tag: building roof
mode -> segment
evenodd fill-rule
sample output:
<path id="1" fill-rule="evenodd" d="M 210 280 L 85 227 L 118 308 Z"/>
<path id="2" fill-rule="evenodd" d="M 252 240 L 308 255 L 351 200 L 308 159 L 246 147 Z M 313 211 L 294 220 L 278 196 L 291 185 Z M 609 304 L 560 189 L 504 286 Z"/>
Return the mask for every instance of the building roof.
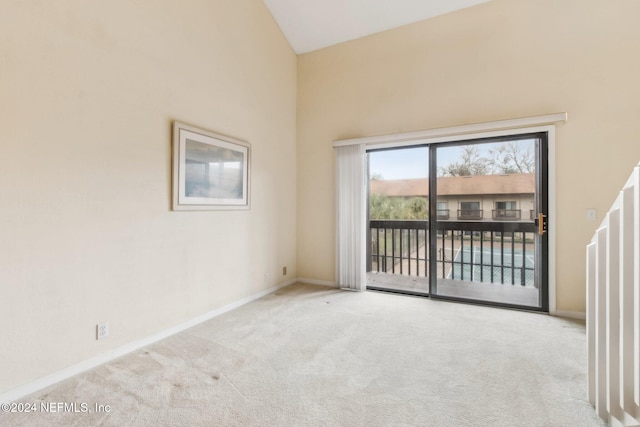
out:
<path id="1" fill-rule="evenodd" d="M 438 196 L 472 195 L 529 194 L 535 193 L 535 174 L 488 175 L 444 177 L 437 178 Z M 391 180 L 370 180 L 370 193 L 396 197 L 429 196 L 427 177 L 417 179 Z"/>

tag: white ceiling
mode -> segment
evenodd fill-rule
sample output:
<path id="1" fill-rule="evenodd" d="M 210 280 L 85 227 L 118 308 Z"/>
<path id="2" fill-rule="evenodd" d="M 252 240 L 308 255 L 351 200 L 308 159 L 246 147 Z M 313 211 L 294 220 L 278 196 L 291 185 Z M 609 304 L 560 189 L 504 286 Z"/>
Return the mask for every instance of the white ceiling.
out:
<path id="1" fill-rule="evenodd" d="M 491 0 L 263 0 L 295 52 L 301 54 L 390 29 L 486 2 Z"/>

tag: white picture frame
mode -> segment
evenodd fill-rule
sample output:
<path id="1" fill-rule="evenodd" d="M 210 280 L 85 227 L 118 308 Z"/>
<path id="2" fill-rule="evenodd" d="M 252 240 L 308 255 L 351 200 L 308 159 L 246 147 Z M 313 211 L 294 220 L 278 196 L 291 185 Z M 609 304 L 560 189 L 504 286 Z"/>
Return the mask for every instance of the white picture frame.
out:
<path id="1" fill-rule="evenodd" d="M 243 210 L 250 209 L 250 154 L 251 148 L 250 143 L 177 121 L 173 121 L 173 162 L 172 170 L 173 198 L 172 210 Z"/>

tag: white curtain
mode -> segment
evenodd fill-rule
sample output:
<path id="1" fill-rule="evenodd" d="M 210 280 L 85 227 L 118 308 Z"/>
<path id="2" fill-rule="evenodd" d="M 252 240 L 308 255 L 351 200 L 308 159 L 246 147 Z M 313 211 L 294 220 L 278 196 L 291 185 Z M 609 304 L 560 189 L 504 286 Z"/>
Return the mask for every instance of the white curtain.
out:
<path id="1" fill-rule="evenodd" d="M 336 281 L 341 288 L 352 290 L 365 290 L 366 286 L 366 195 L 366 158 L 365 145 L 336 146 L 336 201 L 337 207 L 336 228 L 337 232 L 336 241 Z"/>

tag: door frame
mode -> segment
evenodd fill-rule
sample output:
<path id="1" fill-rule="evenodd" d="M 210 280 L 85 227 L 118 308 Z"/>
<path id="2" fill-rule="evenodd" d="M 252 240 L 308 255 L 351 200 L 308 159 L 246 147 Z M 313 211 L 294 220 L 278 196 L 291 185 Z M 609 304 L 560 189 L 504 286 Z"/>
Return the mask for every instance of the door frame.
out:
<path id="1" fill-rule="evenodd" d="M 476 138 L 468 137 L 447 141 L 446 146 L 464 146 L 466 141 L 470 144 L 479 144 L 522 139 L 538 139 L 535 145 L 535 209 L 536 213 L 542 213 L 546 217 L 545 234 L 536 234 L 535 238 L 537 242 L 535 246 L 536 256 L 535 276 L 539 286 L 540 305 L 536 307 L 523 306 L 489 300 L 476 300 L 463 297 L 456 297 L 439 295 L 437 291 L 437 276 L 436 272 L 437 264 L 432 262 L 430 266 L 429 297 L 437 299 L 457 301 L 545 312 L 551 313 L 551 300 L 550 295 L 555 295 L 555 289 L 551 293 L 550 268 L 551 251 L 549 251 L 550 233 L 549 195 L 549 150 L 550 132 L 545 130 L 532 133 L 526 132 L 527 128 L 497 136 L 488 136 L 490 133 L 483 133 L 483 138 Z M 429 194 L 437 196 L 437 169 L 438 165 L 437 150 L 439 144 L 445 145 L 444 142 L 430 144 L 429 149 Z M 430 218 L 436 218 L 434 221 L 429 220 L 429 235 L 434 236 L 438 228 L 438 224 L 435 201 L 430 207 Z M 429 253 L 434 253 L 436 249 L 436 239 L 429 238 Z M 537 218 L 534 224 L 538 224 Z"/>
<path id="2" fill-rule="evenodd" d="M 441 128 L 375 136 L 364 137 L 335 141 L 333 147 L 360 145 L 368 149 L 390 148 L 458 141 L 531 133 L 537 133 L 546 132 L 548 139 L 548 151 L 547 155 L 548 165 L 548 235 L 548 308 L 550 314 L 556 314 L 556 222 L 556 125 L 567 122 L 567 113 L 558 113 L 545 115 Z M 366 210 L 363 210 L 361 220 L 366 222 Z M 366 180 L 363 175 L 363 185 Z"/>

